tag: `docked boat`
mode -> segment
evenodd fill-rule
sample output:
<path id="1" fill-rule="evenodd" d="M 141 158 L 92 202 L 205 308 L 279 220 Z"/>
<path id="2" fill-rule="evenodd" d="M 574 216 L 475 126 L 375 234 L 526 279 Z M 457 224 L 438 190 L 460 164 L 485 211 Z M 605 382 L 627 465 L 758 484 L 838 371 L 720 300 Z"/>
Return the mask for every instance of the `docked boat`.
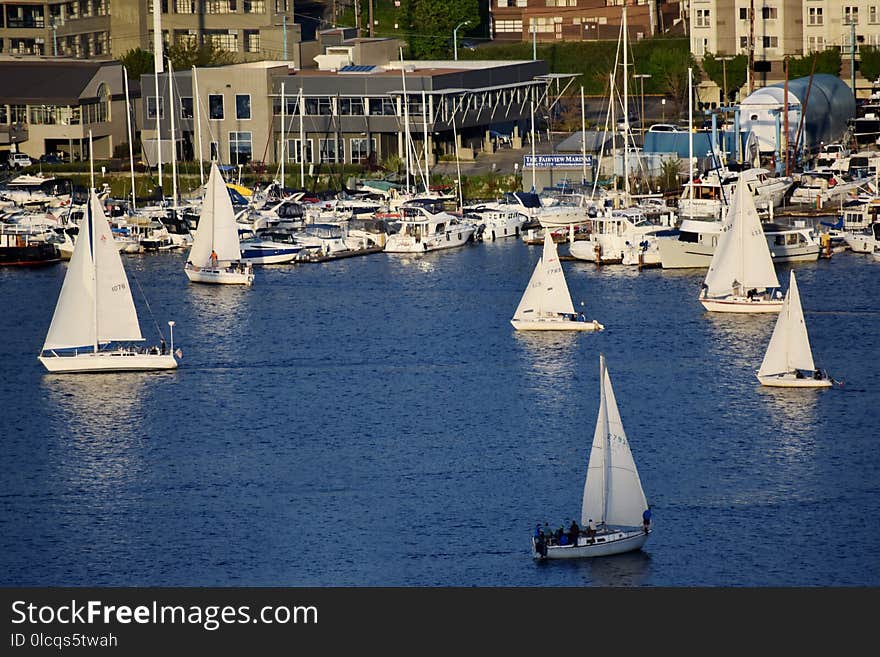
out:
<path id="1" fill-rule="evenodd" d="M 253 265 L 241 261 L 241 251 L 237 225 L 229 193 L 215 161 L 212 163 L 197 229 L 184 271 L 191 282 L 215 284 L 230 284 L 251 285 L 254 280 Z"/>
<path id="2" fill-rule="evenodd" d="M 476 230 L 474 226 L 463 223 L 455 216 L 438 208 L 434 203 L 411 201 L 400 206 L 400 226 L 398 232 L 388 235 L 384 250 L 389 253 L 418 253 L 453 248 L 462 246 L 471 240 Z"/>
<path id="3" fill-rule="evenodd" d="M 816 368 L 813 357 L 794 271 L 790 272 L 790 284 L 762 363 L 756 375 L 762 385 L 775 387 L 798 388 L 825 388 L 833 386 L 833 382 L 826 372 Z"/>
<path id="4" fill-rule="evenodd" d="M 302 246 L 293 242 L 280 242 L 258 236 L 252 232 L 240 232 L 241 262 L 257 265 L 282 264 L 292 262 L 302 250 Z"/>
<path id="5" fill-rule="evenodd" d="M 143 341 L 128 280 L 118 248 L 113 243 L 110 227 L 97 196 L 92 192 L 57 303 L 44 345 L 38 358 L 50 373 L 66 373 L 166 370 L 177 368 L 173 340 L 173 322 L 168 322 L 172 332 L 170 349 L 166 350 L 163 337 L 160 347 L 146 349 L 133 346 Z"/>
<path id="6" fill-rule="evenodd" d="M 569 534 L 548 537 L 541 532 L 532 538 L 532 557 L 537 560 L 588 558 L 614 555 L 641 549 L 653 531 L 650 526 L 650 510 L 619 411 L 604 355 L 600 353 L 600 403 L 588 461 L 581 508 L 580 526 L 573 526 Z"/>
<path id="7" fill-rule="evenodd" d="M 570 294 L 554 241 L 550 230 L 545 230 L 544 243 L 542 255 L 534 268 L 533 273 L 510 322 L 516 330 L 536 330 L 599 331 L 605 327 L 596 320 L 588 320 L 583 312 L 575 313 Z"/>
<path id="8" fill-rule="evenodd" d="M 591 228 L 588 239 L 574 241 L 569 248 L 569 254 L 574 258 L 591 261 L 600 264 L 618 264 L 623 262 L 629 252 L 635 250 L 626 261 L 630 264 L 638 264 L 638 250 L 642 251 L 643 256 L 649 252 L 654 253 L 653 243 L 671 227 L 650 220 L 640 208 L 635 207 L 616 209 L 609 209 L 590 219 Z"/>
<path id="9" fill-rule="evenodd" d="M 0 266 L 38 266 L 59 263 L 62 259 L 59 247 L 55 240 L 54 233 L 41 232 L 37 233 L 25 227 L 0 224 Z"/>
<path id="10" fill-rule="evenodd" d="M 870 180 L 865 178 L 847 179 L 840 174 L 829 171 L 822 171 L 814 170 L 801 173 L 789 200 L 792 205 L 805 204 L 816 206 L 821 208 L 848 196 L 859 194 Z"/>
<path id="11" fill-rule="evenodd" d="M 739 313 L 778 312 L 784 303 L 767 242 L 762 230 L 752 195 L 745 186 L 737 185 L 727 214 L 728 220 L 724 224 L 703 285 L 699 300 L 706 310 L 716 312 Z"/>
<path id="12" fill-rule="evenodd" d="M 847 232 L 844 238 L 851 250 L 855 253 L 863 253 L 872 254 L 880 250 L 880 223 L 875 223 L 859 232 Z"/>
<path id="13" fill-rule="evenodd" d="M 734 189 L 739 181 L 746 181 L 756 206 L 760 210 L 781 205 L 786 194 L 795 182 L 789 176 L 772 176 L 767 169 L 755 167 L 737 171 L 721 168 L 712 169 L 704 175 L 685 184 L 678 205 L 680 216 L 690 218 L 721 218 L 732 197 Z"/>

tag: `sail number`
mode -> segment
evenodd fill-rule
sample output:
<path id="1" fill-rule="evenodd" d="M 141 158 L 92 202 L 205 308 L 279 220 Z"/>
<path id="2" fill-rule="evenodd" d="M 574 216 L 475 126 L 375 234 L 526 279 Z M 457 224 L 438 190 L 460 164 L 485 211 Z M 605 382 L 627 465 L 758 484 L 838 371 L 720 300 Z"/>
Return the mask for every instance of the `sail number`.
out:
<path id="1" fill-rule="evenodd" d="M 126 285 L 123 283 L 118 283 L 111 288 L 113 292 L 117 292 L 126 289 Z"/>

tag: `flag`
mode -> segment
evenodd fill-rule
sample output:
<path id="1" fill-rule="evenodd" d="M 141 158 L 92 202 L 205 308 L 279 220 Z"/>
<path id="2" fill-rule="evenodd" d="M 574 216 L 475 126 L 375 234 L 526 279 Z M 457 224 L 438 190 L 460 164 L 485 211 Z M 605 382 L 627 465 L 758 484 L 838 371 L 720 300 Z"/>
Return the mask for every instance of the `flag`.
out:
<path id="1" fill-rule="evenodd" d="M 175 354 L 179 359 L 183 357 L 183 353 L 181 349 L 179 348 L 175 350 Z"/>

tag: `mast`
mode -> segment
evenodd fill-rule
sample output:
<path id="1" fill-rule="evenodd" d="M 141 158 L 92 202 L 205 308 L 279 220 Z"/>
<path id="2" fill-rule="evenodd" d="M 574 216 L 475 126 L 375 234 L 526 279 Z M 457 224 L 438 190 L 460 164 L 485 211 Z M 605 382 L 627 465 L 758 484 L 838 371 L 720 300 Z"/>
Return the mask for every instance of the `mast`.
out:
<path id="1" fill-rule="evenodd" d="M 425 90 L 423 88 L 422 93 L 422 110 L 423 132 L 425 167 L 424 173 L 425 187 L 426 194 L 428 193 L 430 180 L 429 173 L 429 159 L 428 136 L 427 103 Z"/>
<path id="2" fill-rule="evenodd" d="M 755 47 L 754 42 L 755 38 L 754 25 L 755 13 L 754 4 L 754 0 L 751 0 L 749 10 L 749 37 L 748 66 L 749 94 L 753 93 L 754 89 L 754 51 Z"/>
<path id="3" fill-rule="evenodd" d="M 409 195 L 411 191 L 410 184 L 410 145 L 409 118 L 408 99 L 406 91 L 406 85 L 405 68 L 402 47 L 399 50 L 400 55 L 402 82 L 402 89 L 403 95 L 402 99 L 403 105 L 405 144 L 405 149 L 406 155 L 405 159 L 406 165 L 406 191 Z"/>
<path id="4" fill-rule="evenodd" d="M 783 59 L 784 83 L 784 103 L 783 110 L 784 124 L 783 128 L 784 132 L 785 154 L 785 175 L 790 176 L 790 156 L 789 141 L 790 137 L 789 128 L 789 101 L 788 97 L 789 91 L 788 58 L 786 55 Z"/>
<path id="5" fill-rule="evenodd" d="M 607 509 L 610 479 L 611 474 L 610 445 L 610 438 L 608 408 L 606 394 L 606 366 L 604 354 L 600 354 L 600 388 L 601 400 L 600 404 L 603 412 L 604 433 L 603 440 L 603 485 L 602 508 L 602 516 L 601 520 L 604 525 L 607 521 Z"/>
<path id="6" fill-rule="evenodd" d="M 693 170 L 693 76 L 693 67 L 688 67 L 688 91 L 689 125 L 689 148 L 688 171 L 689 199 L 690 199 L 689 210 L 690 219 L 693 220 L 694 193 Z"/>
<path id="7" fill-rule="evenodd" d="M 536 192 L 536 166 L 535 143 L 535 102 L 533 97 L 531 101 L 531 134 L 532 168 L 532 192 Z M 532 88 L 532 94 L 534 97 L 534 88 Z"/>
<path id="8" fill-rule="evenodd" d="M 162 168 L 161 143 L 161 126 L 160 117 L 161 111 L 159 90 L 159 74 L 164 71 L 162 31 L 161 30 L 161 3 L 154 0 L 153 7 L 153 19 L 154 45 L 153 49 L 154 61 L 155 99 L 157 153 L 157 168 L 159 189 L 161 193 L 163 183 Z M 164 193 L 162 193 L 162 200 L 164 200 Z"/>
<path id="9" fill-rule="evenodd" d="M 281 184 L 280 197 L 284 199 L 285 173 L 285 108 L 285 83 L 281 82 L 281 105 L 280 150 L 280 176 Z"/>
<path id="10" fill-rule="evenodd" d="M 627 9 L 626 0 L 624 0 L 622 11 L 623 55 L 623 136 L 623 146 L 624 180 L 625 204 L 629 204 L 630 191 L 628 157 L 628 146 L 627 142 L 629 130 L 628 65 L 628 39 L 627 16 Z"/>
<path id="11" fill-rule="evenodd" d="M 304 135 L 304 102 L 302 86 L 300 86 L 298 97 L 298 104 L 300 123 L 299 129 L 300 141 L 300 151 L 299 156 L 300 164 L 300 185 L 303 190 L 305 187 L 305 167 L 306 147 Z"/>
<path id="12" fill-rule="evenodd" d="M 131 193 L 132 211 L 136 210 L 135 174 L 133 155 L 133 143 L 131 113 L 128 76 L 127 69 L 123 66 L 124 78 L 124 84 L 126 103 L 127 130 L 130 161 L 130 168 L 132 187 Z"/>
<path id="13" fill-rule="evenodd" d="M 90 169 L 91 188 L 87 202 L 86 215 L 87 227 L 86 236 L 89 241 L 89 246 L 91 261 L 92 292 L 94 300 L 93 309 L 93 334 L 94 338 L 93 347 L 94 353 L 97 354 L 99 350 L 98 327 L 98 302 L 99 298 L 97 286 L 97 264 L 95 254 L 94 229 L 94 218 L 92 204 L 92 197 L 95 193 L 94 184 L 94 170 L 93 153 L 92 130 L 89 128 L 89 147 Z"/>
<path id="14" fill-rule="evenodd" d="M 198 91 L 196 66 L 192 66 L 193 88 L 193 92 L 195 103 L 195 111 L 197 124 L 198 142 L 199 169 L 200 179 L 200 186 L 204 186 L 205 182 L 204 178 L 203 163 L 202 137 L 201 124 L 200 101 Z"/>
<path id="15" fill-rule="evenodd" d="M 609 101 L 612 137 L 612 171 L 613 187 L 615 202 L 615 208 L 617 201 L 617 195 L 616 193 L 618 189 L 617 185 L 616 166 L 616 138 L 617 130 L 615 113 L 614 109 L 615 99 L 615 83 L 614 72 L 610 73 L 610 103 Z"/>
<path id="16" fill-rule="evenodd" d="M 177 147 L 175 117 L 174 92 L 174 85 L 172 64 L 169 58 L 168 63 L 168 79 L 169 97 L 170 119 L 171 141 L 172 185 L 172 208 L 176 211 L 178 203 L 177 182 Z"/>
<path id="17" fill-rule="evenodd" d="M 585 122 L 585 106 L 584 89 L 581 85 L 580 90 L 581 109 L 582 117 L 582 185 L 586 185 L 586 146 L 585 139 L 586 135 Z"/>

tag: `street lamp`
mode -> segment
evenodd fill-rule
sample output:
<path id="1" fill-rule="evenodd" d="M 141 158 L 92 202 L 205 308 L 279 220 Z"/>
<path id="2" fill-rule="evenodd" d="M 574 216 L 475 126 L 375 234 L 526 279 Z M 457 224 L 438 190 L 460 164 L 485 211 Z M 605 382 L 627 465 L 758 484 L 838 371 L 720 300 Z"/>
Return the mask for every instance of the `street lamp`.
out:
<path id="1" fill-rule="evenodd" d="M 453 31 L 454 49 L 454 60 L 457 61 L 458 59 L 458 49 L 457 32 L 459 28 L 470 23 L 468 20 L 462 22 L 455 27 Z"/>
<path id="2" fill-rule="evenodd" d="M 633 77 L 640 80 L 641 90 L 641 113 L 642 129 L 643 135 L 647 129 L 646 122 L 644 100 L 644 79 L 653 77 L 651 74 L 643 74 L 634 74 Z"/>
<path id="3" fill-rule="evenodd" d="M 726 62 L 731 60 L 734 58 L 731 56 L 722 56 L 717 58 L 722 61 L 723 75 L 723 96 L 722 103 L 725 107 L 729 103 L 727 82 L 726 73 Z"/>

